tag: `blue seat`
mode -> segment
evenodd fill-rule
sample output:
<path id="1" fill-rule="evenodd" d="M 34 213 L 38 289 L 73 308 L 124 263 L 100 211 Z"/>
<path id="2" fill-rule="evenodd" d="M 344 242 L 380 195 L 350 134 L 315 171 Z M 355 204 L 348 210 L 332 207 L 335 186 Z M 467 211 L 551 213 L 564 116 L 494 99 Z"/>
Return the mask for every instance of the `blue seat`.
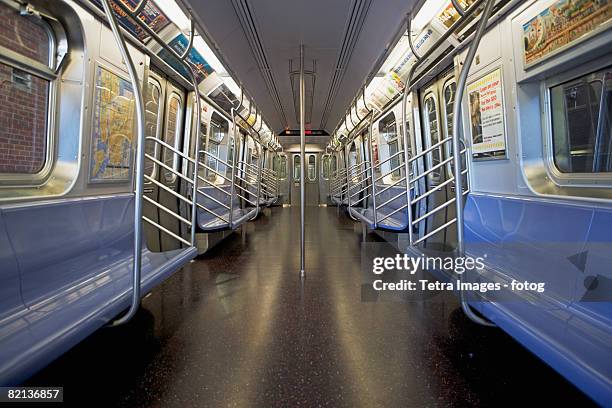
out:
<path id="1" fill-rule="evenodd" d="M 203 232 L 213 232 L 232 229 L 236 229 L 244 223 L 254 218 L 257 214 L 257 207 L 240 208 L 240 198 L 234 193 L 232 221 L 231 227 L 228 222 L 230 217 L 228 209 L 221 204 L 230 207 L 230 195 L 226 193 L 231 193 L 231 185 L 221 185 L 220 187 L 223 191 L 211 186 L 205 186 L 198 189 L 205 194 L 198 194 L 198 203 L 216 214 L 216 215 L 203 209 L 198 207 L 197 214 L 197 221 L 199 229 Z M 221 219 L 216 216 L 224 217 Z"/>
<path id="2" fill-rule="evenodd" d="M 382 208 L 378 208 L 377 213 L 377 220 L 381 220 L 376 224 L 376 229 L 394 232 L 400 232 L 407 231 L 409 222 L 408 217 L 408 209 L 401 210 L 386 218 L 385 217 L 407 204 L 404 186 L 396 186 L 388 188 L 384 185 L 378 185 L 375 191 L 381 192 L 376 198 L 378 207 L 382 203 L 389 202 Z M 374 229 L 374 214 L 372 201 L 369 197 L 367 207 L 351 207 L 349 210 L 352 216 L 358 219 L 363 223 L 367 224 L 369 228 Z"/>
<path id="3" fill-rule="evenodd" d="M 3 296 L 0 313 L 0 385 L 18 384 L 105 324 L 129 306 L 131 298 L 133 251 L 133 195 L 70 199 L 8 206 L 0 208 L 0 244 L 8 238 L 11 245 L 0 245 L 0 257 L 2 264 L 0 291 Z M 144 292 L 148 291 L 196 256 L 196 247 L 156 253 L 143 248 L 141 287 Z M 22 289 L 16 290 L 16 279 Z"/>
<path id="4" fill-rule="evenodd" d="M 466 254 L 475 257 L 485 257 L 485 269 L 477 274 L 479 280 L 508 282 L 513 280 L 545 283 L 545 293 L 533 295 L 529 292 L 504 290 L 490 292 L 485 302 L 475 300 L 470 304 L 482 313 L 600 403 L 612 401 L 612 290 L 612 208 L 587 204 L 557 202 L 548 200 L 509 198 L 469 194 L 464 213 Z"/>

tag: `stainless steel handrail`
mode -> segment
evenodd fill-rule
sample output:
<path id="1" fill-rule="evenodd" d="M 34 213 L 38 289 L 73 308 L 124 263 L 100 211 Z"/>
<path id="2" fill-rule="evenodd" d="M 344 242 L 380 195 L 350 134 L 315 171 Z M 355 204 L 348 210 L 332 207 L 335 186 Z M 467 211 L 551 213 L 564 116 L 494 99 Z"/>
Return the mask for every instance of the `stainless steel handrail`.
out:
<path id="1" fill-rule="evenodd" d="M 136 313 L 140 305 L 141 266 L 142 262 L 142 198 L 144 191 L 144 183 L 142 177 L 144 167 L 145 119 L 145 111 L 143 95 L 135 65 L 127 48 L 127 44 L 119 27 L 115 16 L 110 4 L 109 0 L 101 0 L 103 7 L 122 57 L 126 63 L 135 98 L 137 123 L 136 184 L 134 215 L 134 238 L 132 278 L 133 282 L 130 307 L 126 314 L 110 323 L 111 326 L 117 326 L 127 323 Z"/>
<path id="2" fill-rule="evenodd" d="M 394 187 L 407 180 L 405 176 L 393 183 L 385 186 L 386 187 L 376 193 L 376 195 L 379 195 L 392 188 L 393 187 Z"/>
<path id="3" fill-rule="evenodd" d="M 223 160 L 209 152 L 205 150 L 199 150 L 199 153 L 202 154 L 202 153 L 208 156 L 208 157 L 212 157 L 215 161 L 220 162 L 227 167 L 231 167 L 231 165 L 227 162 Z"/>
<path id="4" fill-rule="evenodd" d="M 461 115 L 461 105 L 467 82 L 469 71 L 482 37 L 487 27 L 487 23 L 489 18 L 492 13 L 495 0 L 487 0 L 481 16 L 479 24 L 463 64 L 459 77 L 457 87 L 457 92 L 453 106 L 453 131 L 452 135 L 453 139 L 454 174 L 456 175 L 457 182 L 455 190 L 456 205 L 457 235 L 457 252 L 460 257 L 464 256 L 465 252 L 463 211 L 463 190 L 461 181 L 463 173 L 461 167 L 461 157 L 459 139 L 460 141 L 459 131 Z M 462 308 L 467 317 L 476 323 L 487 326 L 494 326 L 494 324 L 486 320 L 475 314 L 468 303 L 463 291 L 460 291 L 460 296 Z M 463 282 L 463 274 L 460 274 L 459 280 Z M 471 10 L 470 8 L 465 14 Z"/>

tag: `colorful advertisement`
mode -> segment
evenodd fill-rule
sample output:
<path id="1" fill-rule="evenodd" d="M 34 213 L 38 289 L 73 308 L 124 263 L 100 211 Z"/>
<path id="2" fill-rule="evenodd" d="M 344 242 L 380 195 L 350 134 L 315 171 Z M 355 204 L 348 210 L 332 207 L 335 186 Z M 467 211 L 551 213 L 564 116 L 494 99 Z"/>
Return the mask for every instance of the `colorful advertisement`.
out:
<path id="1" fill-rule="evenodd" d="M 214 71 L 202 56 L 195 48 L 192 48 L 187 58 L 187 59 L 195 68 L 196 79 L 199 84 Z M 162 49 L 158 54 L 159 57 L 180 74 L 187 79 L 190 80 L 191 76 L 188 72 L 186 67 L 166 50 Z M 177 54 L 182 55 L 189 43 L 188 39 L 184 34 L 179 34 L 168 44 Z"/>
<path id="2" fill-rule="evenodd" d="M 453 26 L 453 24 L 459 20 L 460 16 L 450 1 L 449 1 L 445 7 L 436 17 L 439 22 L 447 29 Z M 459 5 L 465 10 L 474 3 L 475 0 L 460 0 Z"/>
<path id="3" fill-rule="evenodd" d="M 523 25 L 524 61 L 526 68 L 566 48 L 577 41 L 584 38 L 589 34 L 602 29 L 612 21 L 612 3 L 607 1 L 587 0 L 559 0 L 544 10 L 528 22 Z"/>
<path id="4" fill-rule="evenodd" d="M 469 84 L 467 88 L 469 107 L 470 129 L 472 144 L 472 154 L 474 158 L 496 158 L 505 156 L 505 135 L 502 78 L 500 69 L 499 68 L 494 71 L 475 81 Z"/>
<path id="5" fill-rule="evenodd" d="M 131 166 L 135 141 L 135 100 L 132 86 L 130 82 L 99 66 L 96 72 L 93 121 L 90 163 L 90 182 L 129 181 L 131 174 Z"/>
<path id="6" fill-rule="evenodd" d="M 168 19 L 152 1 L 148 1 L 145 5 L 142 11 L 138 14 L 138 18 L 141 20 L 157 34 L 171 22 Z M 139 24 L 138 24 L 118 7 L 115 2 L 111 1 L 111 6 L 116 14 L 119 23 L 125 29 L 141 41 L 146 43 L 149 39 L 149 37 Z M 121 0 L 129 9 L 134 10 L 139 3 L 139 0 Z M 100 0 L 92 0 L 93 3 L 101 9 L 103 8 Z"/>

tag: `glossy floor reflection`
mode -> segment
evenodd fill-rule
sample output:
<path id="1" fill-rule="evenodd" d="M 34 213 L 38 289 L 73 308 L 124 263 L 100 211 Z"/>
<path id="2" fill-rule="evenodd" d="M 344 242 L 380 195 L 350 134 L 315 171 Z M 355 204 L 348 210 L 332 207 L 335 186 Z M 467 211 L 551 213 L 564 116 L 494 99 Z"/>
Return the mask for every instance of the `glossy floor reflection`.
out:
<path id="1" fill-rule="evenodd" d="M 303 283 L 299 278 L 299 208 L 276 208 L 249 225 L 247 235 L 235 234 L 211 252 L 178 272 L 148 296 L 133 323 L 121 328 L 101 330 L 37 375 L 27 384 L 63 386 L 66 401 L 73 406 L 168 407 L 283 407 L 309 406 L 384 407 L 532 405 L 539 401 L 556 401 L 583 406 L 591 403 L 581 393 L 498 329 L 479 328 L 466 320 L 454 299 L 429 303 L 361 302 L 361 237 L 358 226 L 334 208 L 307 208 L 306 257 L 307 275 Z"/>

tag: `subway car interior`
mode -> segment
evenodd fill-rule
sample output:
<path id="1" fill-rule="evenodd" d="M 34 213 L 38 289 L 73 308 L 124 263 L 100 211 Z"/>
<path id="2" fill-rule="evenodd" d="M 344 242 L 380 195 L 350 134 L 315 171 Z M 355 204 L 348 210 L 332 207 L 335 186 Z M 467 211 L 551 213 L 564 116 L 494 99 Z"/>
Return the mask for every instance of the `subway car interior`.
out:
<path id="1" fill-rule="evenodd" d="M 429 407 L 566 405 L 612 407 L 612 1 L 601 0 L 0 0 L 0 404 L 52 403 L 83 407 Z"/>

